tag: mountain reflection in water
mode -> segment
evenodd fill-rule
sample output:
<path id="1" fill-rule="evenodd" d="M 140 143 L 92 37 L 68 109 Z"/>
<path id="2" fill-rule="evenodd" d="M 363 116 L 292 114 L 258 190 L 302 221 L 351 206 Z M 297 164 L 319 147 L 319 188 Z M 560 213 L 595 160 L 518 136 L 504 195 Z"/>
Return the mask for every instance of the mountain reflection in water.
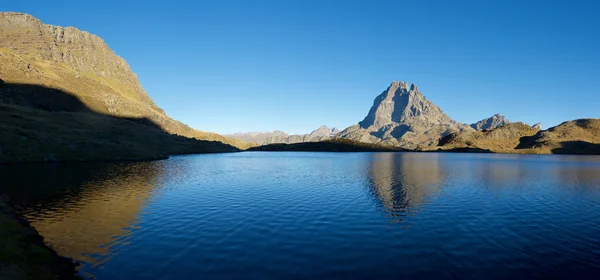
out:
<path id="1" fill-rule="evenodd" d="M 427 153 L 346 153 L 249 152 L 243 153 L 181 156 L 154 162 L 127 163 L 0 166 L 1 191 L 9 194 L 19 210 L 59 253 L 82 262 L 80 274 L 97 279 L 219 279 L 242 278 L 267 279 L 371 279 L 375 278 L 462 279 L 517 279 L 576 278 L 600 273 L 600 157 Z"/>
<path id="2" fill-rule="evenodd" d="M 411 153 L 394 154 L 392 153 L 373 153 L 369 159 L 369 163 L 367 179 L 374 195 L 380 202 L 391 222 L 403 222 L 410 216 L 419 211 L 428 200 L 440 192 L 445 175 L 438 159 L 439 155 L 435 154 L 430 157 L 423 157 L 419 154 Z"/>
<path id="3" fill-rule="evenodd" d="M 126 243 L 131 231 L 136 225 L 139 214 L 155 187 L 163 172 L 163 162 L 155 162 L 94 164 L 90 163 L 74 164 L 53 164 L 31 165 L 24 169 L 17 166 L 11 166 L 1 169 L 11 179 L 9 192 L 12 198 L 20 202 L 22 213 L 58 254 L 74 257 L 79 260 L 98 265 L 106 261 L 113 246 Z"/>

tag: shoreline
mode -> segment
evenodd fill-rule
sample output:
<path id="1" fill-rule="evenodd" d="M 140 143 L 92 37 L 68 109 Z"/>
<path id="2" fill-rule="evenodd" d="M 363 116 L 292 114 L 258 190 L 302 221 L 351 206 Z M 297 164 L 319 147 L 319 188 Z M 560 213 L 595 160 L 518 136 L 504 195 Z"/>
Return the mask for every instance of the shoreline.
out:
<path id="1" fill-rule="evenodd" d="M 61 256 L 44 243 L 44 239 L 31 224 L 16 211 L 7 196 L 1 193 L 0 195 L 0 279 L 84 279 L 76 273 L 79 263 L 70 258 Z M 394 151 L 384 150 L 358 150 L 335 151 L 319 150 L 315 151 L 305 150 L 272 150 L 268 151 L 254 150 L 245 150 L 236 152 L 330 152 L 344 153 L 361 152 L 389 152 L 412 153 L 416 152 L 423 153 L 475 153 L 525 155 L 576 155 L 580 156 L 583 154 L 542 154 L 520 153 L 501 153 L 482 150 L 473 151 L 468 149 L 430 150 L 417 151 L 413 150 L 398 150 Z M 10 162 L 0 163 L 0 165 L 41 164 L 49 164 L 72 163 L 81 161 L 69 161 L 45 162 Z M 124 162 L 151 161 L 169 159 L 163 158 L 132 160 L 92 160 L 86 162 Z M 177 155 L 187 155 L 185 154 L 173 154 Z"/>
<path id="2" fill-rule="evenodd" d="M 0 249 L 0 279 L 84 279 L 77 275 L 77 268 L 79 264 L 72 259 L 61 256 L 44 243 L 44 238 L 24 218 L 17 214 L 13 207 L 5 195 L 0 195 Z"/>
<path id="3" fill-rule="evenodd" d="M 353 147 L 345 147 L 338 149 L 298 149 L 292 146 L 296 144 L 271 144 L 263 146 L 258 146 L 250 149 L 230 152 L 219 152 L 179 153 L 163 156 L 143 158 L 124 158 L 120 159 L 116 158 L 73 160 L 66 159 L 58 160 L 18 160 L 0 161 L 0 166 L 14 166 L 36 164 L 59 164 L 82 163 L 130 163 L 167 160 L 174 156 L 192 155 L 213 154 L 223 154 L 253 152 L 331 152 L 335 153 L 378 152 L 411 153 L 448 153 L 471 154 L 488 154 L 511 155 L 534 155 L 557 156 L 564 156 L 568 155 L 575 156 L 598 156 L 598 153 L 550 153 L 528 149 L 522 151 L 496 151 L 479 148 L 467 148 L 433 149 L 415 150 L 399 148 L 395 149 L 364 149 Z M 277 148 L 267 147 L 271 145 L 276 146 L 281 146 Z M 302 142 L 305 143 L 319 143 L 317 142 Z"/>

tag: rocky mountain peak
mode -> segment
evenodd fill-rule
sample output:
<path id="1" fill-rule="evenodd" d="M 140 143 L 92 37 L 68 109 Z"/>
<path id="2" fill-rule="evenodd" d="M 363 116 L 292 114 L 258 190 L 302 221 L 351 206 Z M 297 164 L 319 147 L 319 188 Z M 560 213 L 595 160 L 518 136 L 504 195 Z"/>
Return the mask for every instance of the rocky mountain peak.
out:
<path id="1" fill-rule="evenodd" d="M 398 124 L 411 122 L 417 119 L 433 123 L 448 123 L 452 121 L 441 109 L 424 97 L 415 84 L 413 84 L 409 87 L 407 82 L 402 82 L 394 81 L 385 91 L 375 98 L 373 105 L 364 120 L 359 123 L 360 127 L 366 129 L 378 129 L 390 124 Z"/>
<path id="2" fill-rule="evenodd" d="M 498 113 L 491 117 L 483 119 L 477 122 L 470 125 L 473 129 L 478 130 L 488 130 L 503 126 L 507 124 L 511 123 L 506 117 Z"/>
<path id="3" fill-rule="evenodd" d="M 338 132 L 339 134 L 339 130 L 335 128 L 329 128 L 328 126 L 324 125 L 318 128 L 310 133 L 309 136 L 312 137 L 330 137 L 335 136 Z"/>
<path id="4" fill-rule="evenodd" d="M 403 81 L 393 81 L 388 88 L 388 91 L 391 87 L 392 88 L 395 90 L 399 89 L 400 88 L 407 90 L 409 89 L 408 84 L 407 82 Z"/>
<path id="5" fill-rule="evenodd" d="M 410 91 L 413 92 L 419 92 L 418 89 L 417 85 L 413 83 L 412 85 L 411 83 Z"/>

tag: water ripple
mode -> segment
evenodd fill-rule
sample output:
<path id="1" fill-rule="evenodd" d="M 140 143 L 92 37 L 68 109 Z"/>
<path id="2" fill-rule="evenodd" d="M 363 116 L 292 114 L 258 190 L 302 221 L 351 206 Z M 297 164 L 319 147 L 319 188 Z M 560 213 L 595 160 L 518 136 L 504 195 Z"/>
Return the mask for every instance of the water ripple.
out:
<path id="1" fill-rule="evenodd" d="M 600 158 L 592 157 L 394 153 L 252 153 L 185 156 L 174 157 L 166 161 L 124 164 L 43 166 L 28 170 L 0 169 L 9 181 L 11 195 L 19 200 L 19 209 L 58 252 L 84 262 L 79 272 L 89 279 L 187 279 L 194 278 L 227 279 L 347 278 L 360 279 L 407 277 L 445 279 L 526 279 L 567 278 L 600 273 L 600 169 Z"/>

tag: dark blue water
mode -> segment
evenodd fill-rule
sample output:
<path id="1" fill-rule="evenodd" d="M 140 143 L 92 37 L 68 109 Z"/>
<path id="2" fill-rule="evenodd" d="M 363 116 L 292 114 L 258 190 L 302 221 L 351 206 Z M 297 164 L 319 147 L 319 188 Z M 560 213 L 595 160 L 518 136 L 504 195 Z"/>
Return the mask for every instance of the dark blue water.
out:
<path id="1" fill-rule="evenodd" d="M 600 277 L 600 157 L 411 153 L 248 153 L 183 156 L 155 162 L 95 165 L 65 165 L 36 167 L 34 177 L 12 168 L 11 192 L 20 205 L 19 209 L 58 252 L 83 262 L 79 272 L 86 277 L 101 279 L 222 279 L 355 278 L 513 279 L 586 278 Z"/>

